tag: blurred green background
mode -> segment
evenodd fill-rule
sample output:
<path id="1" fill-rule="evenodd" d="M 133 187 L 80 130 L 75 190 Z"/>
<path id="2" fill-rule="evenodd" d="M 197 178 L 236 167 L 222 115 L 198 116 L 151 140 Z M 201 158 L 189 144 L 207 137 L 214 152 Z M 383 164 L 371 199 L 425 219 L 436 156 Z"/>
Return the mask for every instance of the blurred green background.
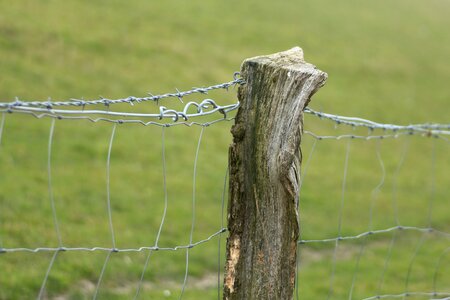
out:
<path id="1" fill-rule="evenodd" d="M 448 123 L 450 40 L 450 2 L 441 0 L 313 1 L 160 1 L 0 1 L 0 101 L 55 99 L 142 96 L 149 92 L 155 94 L 230 81 L 244 58 L 281 51 L 298 45 L 303 48 L 306 60 L 329 74 L 327 84 L 314 96 L 311 107 L 327 112 L 401 124 L 432 122 Z M 405 225 L 428 227 L 428 205 L 433 198 L 432 227 L 450 232 L 448 199 L 450 183 L 448 145 L 445 141 L 414 136 L 377 142 L 351 141 L 342 231 L 345 236 L 367 231 L 369 210 L 373 202 L 373 226 L 379 230 L 396 225 L 392 200 L 397 196 L 400 222 Z M 106 209 L 105 164 L 112 124 L 81 121 L 56 121 L 52 152 L 52 170 L 56 209 L 64 246 L 111 246 Z M 0 149 L 0 242 L 4 248 L 57 246 L 47 187 L 47 148 L 50 120 L 7 114 Z M 117 246 L 123 248 L 154 244 L 164 205 L 162 166 L 162 128 L 153 126 L 123 125 L 117 127 L 111 158 L 111 198 Z M 398 238 L 382 288 L 378 287 L 392 233 L 369 239 L 355 281 L 353 299 L 406 291 L 432 291 L 436 260 L 449 246 L 448 239 L 432 234 L 407 233 Z M 302 191 L 302 234 L 305 239 L 334 237 L 337 233 L 343 170 L 347 141 L 320 141 L 314 149 Z M 159 244 L 174 246 L 188 243 L 190 233 L 194 159 L 201 127 L 176 126 L 166 129 L 164 141 L 167 166 L 168 213 Z M 197 169 L 194 242 L 203 239 L 221 228 L 221 205 L 231 122 L 222 122 L 204 129 Z M 91 299 L 106 253 L 71 252 L 59 254 L 49 277 L 46 296 L 50 299 Z M 9 253 L 0 255 L 0 299 L 31 299 L 36 297 L 52 254 Z M 185 271 L 185 251 L 161 252 L 152 255 L 141 299 L 178 299 Z M 334 244 L 302 245 L 299 299 L 325 298 L 328 294 Z M 112 256 L 97 296 L 102 299 L 129 299 L 134 293 L 147 253 L 119 253 Z M 183 299 L 212 299 L 217 297 L 217 238 L 190 251 L 188 284 Z M 361 241 L 341 243 L 337 257 L 333 299 L 348 299 Z M 307 116 L 305 128 L 321 134 L 337 134 L 354 131 L 350 128 L 335 128 L 332 123 Z M 442 257 L 436 283 L 437 290 L 450 291 L 449 255 Z M 219 103 L 234 103 L 236 90 L 208 95 Z M 370 195 L 383 175 L 376 153 L 381 155 L 386 172 L 384 183 L 374 203 Z M 313 139 L 304 137 L 304 158 L 308 157 L 314 143 Z M 139 104 L 138 111 L 158 110 L 154 103 Z M 176 98 L 160 104 L 169 107 L 180 106 Z M 415 249 L 419 250 L 407 281 L 407 274 Z"/>

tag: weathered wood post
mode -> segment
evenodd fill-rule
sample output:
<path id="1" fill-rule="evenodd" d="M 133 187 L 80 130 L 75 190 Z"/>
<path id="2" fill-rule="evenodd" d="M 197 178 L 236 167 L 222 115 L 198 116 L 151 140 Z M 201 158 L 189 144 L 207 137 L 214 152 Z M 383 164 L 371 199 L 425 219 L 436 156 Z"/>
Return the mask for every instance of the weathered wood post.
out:
<path id="1" fill-rule="evenodd" d="M 303 111 L 312 96 L 326 81 L 328 75 L 304 61 L 302 50 L 297 47 L 290 50 L 266 56 L 251 58 L 244 61 L 241 70 L 241 76 L 247 83 L 239 87 L 238 94 L 240 105 L 232 131 L 233 141 L 229 150 L 229 163 L 230 181 L 229 188 L 227 258 L 224 282 L 224 299 L 229 300 L 272 299 L 292 299 L 295 282 L 296 253 L 299 234 L 297 203 L 299 190 L 298 183 L 298 171 L 301 162 L 300 145 L 303 122 Z"/>

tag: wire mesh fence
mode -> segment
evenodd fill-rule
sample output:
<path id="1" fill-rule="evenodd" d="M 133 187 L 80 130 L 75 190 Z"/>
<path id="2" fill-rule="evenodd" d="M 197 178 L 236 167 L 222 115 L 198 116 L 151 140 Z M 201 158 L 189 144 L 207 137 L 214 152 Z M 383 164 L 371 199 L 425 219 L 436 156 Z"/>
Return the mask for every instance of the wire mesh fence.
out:
<path id="1" fill-rule="evenodd" d="M 424 124 L 404 126 L 378 123 L 360 118 L 352 118 L 322 113 L 307 109 L 311 116 L 304 121 L 306 128 L 303 143 L 305 158 L 301 179 L 300 214 L 302 237 L 299 243 L 298 284 L 296 294 L 297 299 L 304 299 L 304 294 L 316 294 L 325 299 L 446 299 L 450 296 L 449 259 L 450 233 L 448 210 L 449 175 L 446 167 L 449 162 L 448 124 Z"/>
<path id="2" fill-rule="evenodd" d="M 235 76 L 233 81 L 213 86 L 143 98 L 131 97 L 117 100 L 21 102 L 0 103 L 0 166 L 2 177 L 0 189 L 0 261 L 3 271 L 0 276 L 0 298 L 9 299 L 20 293 L 25 298 L 51 299 L 56 298 L 100 298 L 121 297 L 125 299 L 168 298 L 193 299 L 218 294 L 221 274 L 220 270 L 221 237 L 226 230 L 223 215 L 225 197 L 227 161 L 226 157 L 229 140 L 224 132 L 228 131 L 237 103 L 219 105 L 211 98 L 203 99 L 207 93 L 235 98 L 225 91 L 242 81 Z M 135 103 L 140 103 L 138 111 L 133 111 Z"/>
<path id="3" fill-rule="evenodd" d="M 138 98 L 57 101 L 0 103 L 0 254 L 0 298 L 9 299 L 19 291 L 24 297 L 41 299 L 90 298 L 220 299 L 223 279 L 224 244 L 222 239 L 226 231 L 225 212 L 227 193 L 227 150 L 230 139 L 228 133 L 239 103 L 213 100 L 222 97 L 234 99 L 234 91 L 223 92 L 245 82 L 235 74 L 232 81 L 204 88 Z M 304 159 L 301 175 L 300 215 L 301 231 L 299 246 L 296 291 L 296 299 L 381 299 L 385 298 L 446 299 L 450 296 L 450 226 L 448 202 L 450 179 L 448 173 L 450 124 L 393 125 L 318 112 L 307 107 L 304 136 L 302 143 Z"/>

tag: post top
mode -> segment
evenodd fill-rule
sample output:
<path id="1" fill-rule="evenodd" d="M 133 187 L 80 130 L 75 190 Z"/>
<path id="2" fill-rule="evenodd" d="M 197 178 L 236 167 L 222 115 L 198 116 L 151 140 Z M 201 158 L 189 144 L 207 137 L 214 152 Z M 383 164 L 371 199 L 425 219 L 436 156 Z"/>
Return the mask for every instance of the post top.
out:
<path id="1" fill-rule="evenodd" d="M 250 63 L 250 64 L 254 63 L 279 68 L 288 68 L 292 70 L 296 70 L 301 66 L 306 64 L 304 57 L 303 50 L 299 47 L 294 47 L 290 49 L 285 51 L 284 51 L 268 55 L 258 56 L 251 58 L 246 59 L 243 64 Z"/>

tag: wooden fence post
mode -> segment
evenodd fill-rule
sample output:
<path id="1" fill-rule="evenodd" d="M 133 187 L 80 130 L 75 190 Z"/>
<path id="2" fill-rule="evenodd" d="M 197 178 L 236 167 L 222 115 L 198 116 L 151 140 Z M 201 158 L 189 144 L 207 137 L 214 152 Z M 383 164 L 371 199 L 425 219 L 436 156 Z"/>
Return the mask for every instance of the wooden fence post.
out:
<path id="1" fill-rule="evenodd" d="M 296 253 L 299 234 L 297 203 L 299 190 L 298 183 L 298 170 L 301 162 L 300 145 L 303 122 L 303 110 L 309 102 L 311 97 L 326 81 L 328 75 L 304 61 L 302 50 L 297 47 L 290 50 L 266 56 L 251 58 L 244 61 L 241 70 L 241 77 L 247 82 L 239 87 L 238 94 L 240 105 L 232 131 L 233 141 L 229 150 L 229 166 L 230 178 L 229 188 L 227 257 L 224 284 L 224 299 L 229 300 L 272 299 L 292 299 L 295 282 Z"/>

